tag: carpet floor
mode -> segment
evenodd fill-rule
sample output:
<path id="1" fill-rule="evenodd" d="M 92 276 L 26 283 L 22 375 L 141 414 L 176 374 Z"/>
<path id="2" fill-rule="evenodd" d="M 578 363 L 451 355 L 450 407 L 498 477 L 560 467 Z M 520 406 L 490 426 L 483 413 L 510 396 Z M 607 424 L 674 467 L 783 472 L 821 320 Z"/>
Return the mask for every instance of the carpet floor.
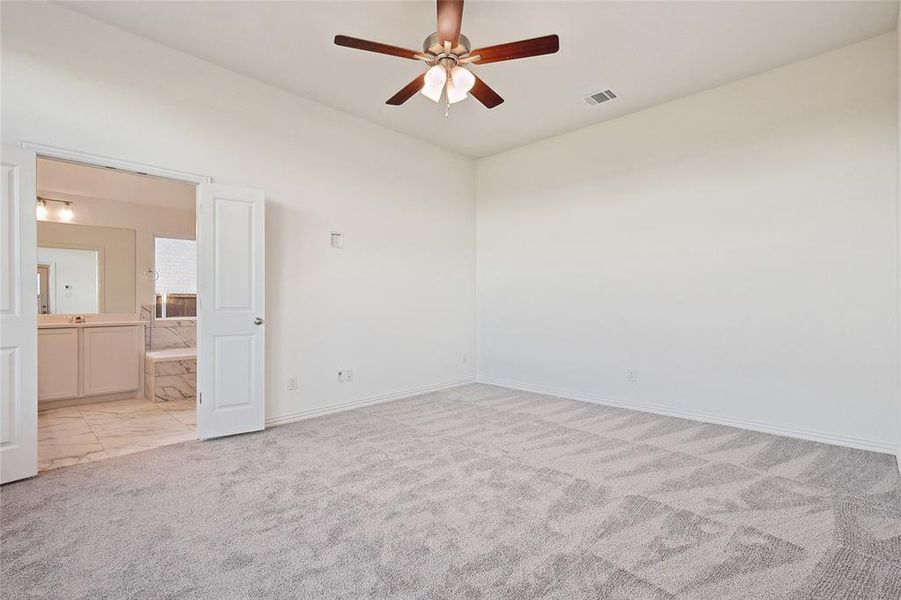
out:
<path id="1" fill-rule="evenodd" d="M 471 385 L 272 428 L 265 432 L 206 442 L 196 441 L 54 471 L 0 489 L 2 598 L 116 599 L 211 598 L 603 598 L 629 600 L 660 599 L 901 599 L 901 488 L 895 460 L 889 456 L 483 385 Z"/>

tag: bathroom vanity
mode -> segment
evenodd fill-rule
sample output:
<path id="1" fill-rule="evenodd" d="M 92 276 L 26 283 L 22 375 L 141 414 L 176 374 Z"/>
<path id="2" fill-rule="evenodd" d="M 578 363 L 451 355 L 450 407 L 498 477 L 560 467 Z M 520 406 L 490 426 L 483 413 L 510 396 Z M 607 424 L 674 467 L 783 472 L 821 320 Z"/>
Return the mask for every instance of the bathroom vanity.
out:
<path id="1" fill-rule="evenodd" d="M 42 320 L 38 326 L 38 398 L 41 403 L 64 401 L 115 399 L 139 396 L 143 387 L 144 321 L 127 319 L 90 320 L 78 323 L 57 319 Z"/>

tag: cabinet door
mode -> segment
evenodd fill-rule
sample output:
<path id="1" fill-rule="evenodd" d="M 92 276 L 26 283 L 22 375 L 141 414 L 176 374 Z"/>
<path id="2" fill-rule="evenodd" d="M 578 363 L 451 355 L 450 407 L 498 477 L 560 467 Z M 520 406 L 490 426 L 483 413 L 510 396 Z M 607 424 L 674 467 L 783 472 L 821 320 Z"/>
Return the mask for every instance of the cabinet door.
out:
<path id="1" fill-rule="evenodd" d="M 58 329 L 40 329 L 38 335 L 38 400 L 53 400 L 77 397 L 79 393 L 78 386 L 79 377 L 78 360 L 78 329 L 72 328 L 62 328 Z"/>
<path id="2" fill-rule="evenodd" d="M 140 327 L 132 326 L 113 326 L 109 327 L 86 327 L 82 329 L 82 391 L 84 396 L 115 393 L 138 390 L 142 355 L 141 346 L 143 341 Z"/>

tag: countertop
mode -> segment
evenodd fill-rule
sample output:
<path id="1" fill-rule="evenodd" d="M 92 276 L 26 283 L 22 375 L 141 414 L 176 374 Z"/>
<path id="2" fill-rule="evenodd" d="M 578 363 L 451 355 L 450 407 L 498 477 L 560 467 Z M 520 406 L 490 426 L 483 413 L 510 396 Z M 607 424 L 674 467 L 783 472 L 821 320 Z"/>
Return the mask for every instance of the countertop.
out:
<path id="1" fill-rule="evenodd" d="M 127 326 L 146 325 L 146 321 L 136 320 L 129 320 L 125 321 L 89 321 L 80 323 L 56 322 L 38 323 L 38 329 L 77 328 L 98 327 Z"/>

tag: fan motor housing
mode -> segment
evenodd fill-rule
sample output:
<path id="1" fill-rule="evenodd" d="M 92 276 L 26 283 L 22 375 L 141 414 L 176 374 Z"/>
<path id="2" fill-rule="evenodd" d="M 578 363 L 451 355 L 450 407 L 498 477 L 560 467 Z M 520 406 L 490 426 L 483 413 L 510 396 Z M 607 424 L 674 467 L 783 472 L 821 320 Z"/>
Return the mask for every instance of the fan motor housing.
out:
<path id="1" fill-rule="evenodd" d="M 444 48 L 441 44 L 439 34 L 436 32 L 428 36 L 423 43 L 423 51 L 437 56 L 444 53 Z M 471 44 L 467 37 L 461 34 L 458 45 L 451 49 L 451 53 L 460 56 L 467 54 L 471 51 Z"/>

